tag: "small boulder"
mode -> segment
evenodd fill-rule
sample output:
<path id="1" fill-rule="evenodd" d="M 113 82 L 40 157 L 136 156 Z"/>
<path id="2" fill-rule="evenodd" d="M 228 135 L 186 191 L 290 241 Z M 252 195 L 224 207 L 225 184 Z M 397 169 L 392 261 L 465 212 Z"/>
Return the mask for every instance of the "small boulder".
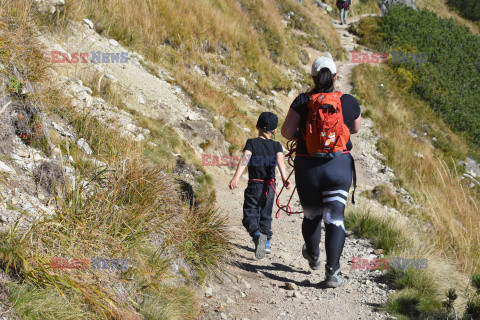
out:
<path id="1" fill-rule="evenodd" d="M 2 172 L 10 174 L 15 173 L 15 170 L 6 164 L 4 162 L 0 161 L 0 172 Z"/>
<path id="2" fill-rule="evenodd" d="M 93 29 L 94 27 L 94 25 L 92 21 L 88 19 L 83 19 L 84 22 L 86 22 L 84 23 L 88 25 L 90 29 Z"/>
<path id="3" fill-rule="evenodd" d="M 297 288 L 296 284 L 290 282 L 286 282 L 285 285 L 287 290 L 293 290 L 293 291 L 297 289 Z"/>
<path id="4" fill-rule="evenodd" d="M 205 290 L 205 296 L 207 297 L 211 297 L 213 294 L 213 288 L 209 287 L 208 286 Z"/>
<path id="5" fill-rule="evenodd" d="M 91 148 L 87 142 L 86 142 L 84 138 L 80 138 L 79 140 L 78 138 L 77 144 L 82 151 L 86 154 L 89 155 L 91 155 L 93 152 Z"/>
<path id="6" fill-rule="evenodd" d="M 116 47 L 119 45 L 117 41 L 113 39 L 109 39 L 109 42 L 111 46 Z"/>

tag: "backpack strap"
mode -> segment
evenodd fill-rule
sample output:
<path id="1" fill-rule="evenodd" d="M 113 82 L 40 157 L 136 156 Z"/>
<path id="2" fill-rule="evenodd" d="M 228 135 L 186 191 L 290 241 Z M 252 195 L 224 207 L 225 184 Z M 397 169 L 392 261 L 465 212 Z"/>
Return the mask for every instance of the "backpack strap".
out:
<path id="1" fill-rule="evenodd" d="M 355 165 L 355 161 L 352 155 L 352 169 L 353 185 L 352 202 L 353 205 L 355 205 L 355 194 L 357 183 L 356 169 Z"/>

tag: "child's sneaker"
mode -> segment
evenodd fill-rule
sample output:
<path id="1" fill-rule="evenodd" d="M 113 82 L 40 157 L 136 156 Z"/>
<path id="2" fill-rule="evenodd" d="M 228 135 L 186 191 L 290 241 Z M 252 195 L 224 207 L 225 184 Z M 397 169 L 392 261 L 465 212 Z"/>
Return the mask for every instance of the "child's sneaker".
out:
<path id="1" fill-rule="evenodd" d="M 265 245 L 265 250 L 266 254 L 270 254 L 271 252 L 271 250 L 270 239 L 267 239 L 267 241 Z"/>
<path id="2" fill-rule="evenodd" d="M 313 270 L 319 270 L 321 266 L 320 257 L 321 256 L 316 257 L 312 257 L 308 254 L 307 249 L 305 243 L 302 248 L 302 254 L 304 258 L 308 260 L 310 268 Z"/>
<path id="3" fill-rule="evenodd" d="M 339 274 L 340 270 L 340 268 L 335 271 L 334 272 L 332 268 L 326 267 L 325 270 L 325 283 L 327 288 L 336 288 L 342 286 L 343 282 L 343 281 Z"/>
<path id="4" fill-rule="evenodd" d="M 256 235 L 254 239 L 255 247 L 255 255 L 256 259 L 262 259 L 265 257 L 266 251 L 267 236 L 265 234 L 261 234 L 261 232 L 257 237 Z"/>

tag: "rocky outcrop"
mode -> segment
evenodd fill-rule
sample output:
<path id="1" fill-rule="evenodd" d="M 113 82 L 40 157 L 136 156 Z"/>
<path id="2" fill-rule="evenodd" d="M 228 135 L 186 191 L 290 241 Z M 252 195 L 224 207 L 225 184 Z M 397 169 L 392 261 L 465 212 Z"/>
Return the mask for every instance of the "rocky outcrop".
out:
<path id="1" fill-rule="evenodd" d="M 416 10 L 415 0 L 380 0 L 378 4 L 381 12 L 384 16 L 388 11 L 389 7 L 394 6 L 400 5 L 401 6 L 410 7 Z"/>
<path id="2" fill-rule="evenodd" d="M 53 14 L 62 12 L 65 6 L 65 0 L 34 0 L 37 6 L 38 10 L 42 13 L 48 13 Z"/>

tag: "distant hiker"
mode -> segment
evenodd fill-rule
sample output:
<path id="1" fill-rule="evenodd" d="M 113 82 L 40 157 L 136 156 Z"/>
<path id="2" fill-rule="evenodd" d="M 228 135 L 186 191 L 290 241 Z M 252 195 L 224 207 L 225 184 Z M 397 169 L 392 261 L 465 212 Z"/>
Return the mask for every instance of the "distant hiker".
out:
<path id="1" fill-rule="evenodd" d="M 348 12 L 350 5 L 352 5 L 352 0 L 337 0 L 336 5 L 337 7 L 340 11 L 340 17 L 341 25 L 346 24 L 347 24 L 347 20 Z"/>
<path id="2" fill-rule="evenodd" d="M 291 105 L 281 130 L 282 135 L 289 140 L 297 139 L 297 149 L 294 164 L 296 184 L 300 201 L 304 211 L 304 219 L 302 223 L 302 232 L 305 243 L 302 249 L 303 257 L 308 260 L 311 269 L 316 270 L 320 269 L 320 255 L 321 221 L 324 220 L 325 228 L 325 247 L 327 260 L 325 265 L 326 287 L 337 287 L 342 285 L 342 280 L 339 275 L 340 267 L 340 257 L 342 253 L 345 239 L 344 212 L 349 190 L 353 179 L 355 187 L 356 182 L 353 159 L 349 152 L 352 148 L 349 134 L 355 134 L 360 130 L 361 122 L 361 110 L 357 101 L 353 96 L 335 91 L 334 83 L 337 79 L 337 70 L 334 62 L 331 58 L 321 57 L 314 61 L 311 74 L 315 87 L 309 92 L 298 95 Z"/>
<path id="3" fill-rule="evenodd" d="M 257 259 L 261 259 L 271 252 L 270 240 L 273 234 L 271 230 L 272 218 L 272 209 L 275 199 L 275 169 L 278 164 L 284 186 L 289 190 L 292 182 L 288 181 L 284 162 L 283 148 L 278 141 L 271 140 L 271 137 L 276 131 L 278 120 L 277 116 L 270 112 L 262 112 L 258 119 L 256 127 L 258 131 L 258 137 L 253 139 L 248 139 L 243 150 L 243 155 L 241 160 L 238 164 L 235 174 L 229 185 L 230 189 L 235 189 L 242 174 L 247 164 L 249 177 L 248 184 L 244 194 L 243 215 L 242 223 L 251 236 L 255 246 L 255 255 Z"/>

